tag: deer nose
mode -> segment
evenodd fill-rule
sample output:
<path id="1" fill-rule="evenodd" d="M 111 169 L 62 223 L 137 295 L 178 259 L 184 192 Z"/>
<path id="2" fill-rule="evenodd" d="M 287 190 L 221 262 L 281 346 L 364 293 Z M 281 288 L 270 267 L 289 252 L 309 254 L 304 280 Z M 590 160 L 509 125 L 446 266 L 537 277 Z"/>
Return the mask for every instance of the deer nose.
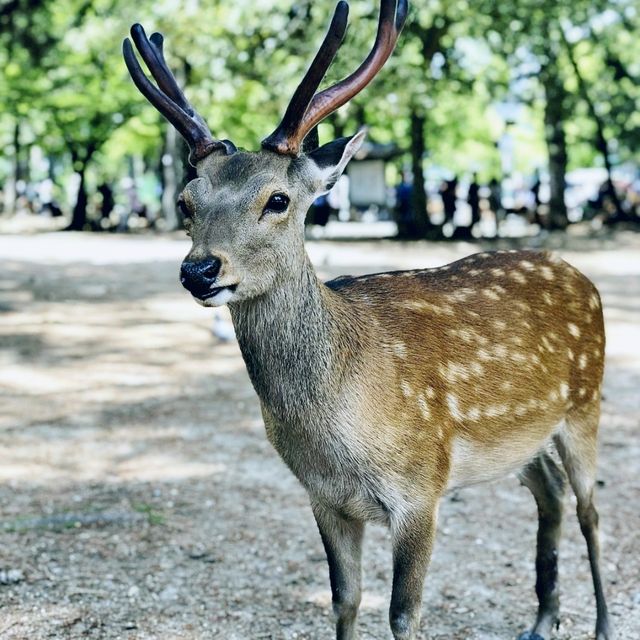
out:
<path id="1" fill-rule="evenodd" d="M 195 262 L 191 261 L 184 261 L 181 266 L 180 280 L 183 286 L 196 297 L 203 298 L 210 294 L 221 268 L 221 260 L 215 257 Z"/>

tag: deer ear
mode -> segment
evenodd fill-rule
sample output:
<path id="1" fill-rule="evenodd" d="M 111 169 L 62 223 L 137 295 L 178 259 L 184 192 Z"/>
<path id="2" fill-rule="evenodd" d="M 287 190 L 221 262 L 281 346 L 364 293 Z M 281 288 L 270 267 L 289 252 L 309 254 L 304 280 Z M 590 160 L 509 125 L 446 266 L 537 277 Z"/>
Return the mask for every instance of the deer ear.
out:
<path id="1" fill-rule="evenodd" d="M 307 157 L 311 159 L 315 164 L 318 170 L 319 185 L 318 190 L 319 194 L 328 192 L 335 184 L 342 174 L 348 163 L 360 148 L 363 143 L 367 133 L 367 128 L 361 128 L 354 136 L 339 138 L 320 147 L 309 153 Z"/>

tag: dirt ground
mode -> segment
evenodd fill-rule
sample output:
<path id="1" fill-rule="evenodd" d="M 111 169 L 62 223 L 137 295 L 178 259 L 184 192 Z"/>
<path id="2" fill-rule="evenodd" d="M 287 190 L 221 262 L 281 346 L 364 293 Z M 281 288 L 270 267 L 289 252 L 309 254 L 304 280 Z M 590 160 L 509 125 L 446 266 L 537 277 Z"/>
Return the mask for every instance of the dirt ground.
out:
<path id="1" fill-rule="evenodd" d="M 333 639 L 328 574 L 321 545 L 304 492 L 267 443 L 255 395 L 236 344 L 215 339 L 210 330 L 212 311 L 198 308 L 177 282 L 178 264 L 188 247 L 185 239 L 59 233 L 0 237 L 0 638 L 34 640 L 47 638 L 289 640 Z M 601 516 L 603 566 L 610 607 L 621 640 L 640 639 L 640 392 L 640 238 L 621 234 L 599 240 L 575 239 L 560 248 L 562 255 L 594 279 L 603 294 L 609 335 L 600 450 L 598 502 Z M 535 612 L 534 578 L 535 508 L 532 498 L 513 476 L 496 483 L 470 488 L 447 498 L 442 506 L 437 543 L 425 591 L 421 639 L 512 639 L 532 622 Z M 435 265 L 480 250 L 479 246 L 326 241 L 309 243 L 309 252 L 323 276 Z M 574 503 L 568 496 L 561 554 L 562 623 L 557 636 L 561 640 L 592 639 L 595 611 L 585 548 L 574 515 Z M 363 640 L 388 639 L 387 606 L 391 583 L 389 535 L 382 527 L 369 527 L 364 557 L 365 591 L 359 627 Z"/>

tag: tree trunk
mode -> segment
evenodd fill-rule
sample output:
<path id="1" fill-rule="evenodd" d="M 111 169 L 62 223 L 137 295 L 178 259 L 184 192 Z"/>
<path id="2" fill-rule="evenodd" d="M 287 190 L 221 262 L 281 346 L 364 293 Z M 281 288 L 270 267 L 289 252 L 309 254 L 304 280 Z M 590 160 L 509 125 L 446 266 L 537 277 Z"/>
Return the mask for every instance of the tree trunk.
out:
<path id="1" fill-rule="evenodd" d="M 607 194 L 615 208 L 617 220 L 624 219 L 625 215 L 614 187 L 612 176 L 612 165 L 610 157 L 609 144 L 605 131 L 605 126 L 603 120 L 599 115 L 595 104 L 591 97 L 589 89 L 585 80 L 580 71 L 578 63 L 571 44 L 567 39 L 562 30 L 561 34 L 569 59 L 577 81 L 580 94 L 586 104 L 590 114 L 596 126 L 596 135 L 594 143 L 597 151 L 602 155 L 603 160 L 607 173 Z"/>
<path id="2" fill-rule="evenodd" d="M 425 115 L 414 106 L 410 112 L 411 134 L 411 160 L 413 179 L 412 204 L 412 220 L 407 223 L 399 224 L 399 236 L 412 239 L 433 238 L 440 236 L 439 229 L 431 223 L 427 211 L 427 196 L 424 186 L 424 174 L 423 163 L 426 150 L 425 139 Z"/>
<path id="3" fill-rule="evenodd" d="M 165 143 L 161 160 L 163 193 L 162 191 L 161 206 L 162 215 L 166 230 L 174 230 L 180 227 L 180 222 L 176 204 L 178 193 L 178 171 L 180 171 L 176 166 L 176 160 L 179 156 L 177 142 L 178 134 L 172 126 L 166 126 Z"/>
<path id="4" fill-rule="evenodd" d="M 20 122 L 16 119 L 13 132 L 13 165 L 12 170 L 4 185 L 4 202 L 3 215 L 7 217 L 13 216 L 16 211 L 16 206 L 18 194 L 17 191 L 17 182 L 19 178 L 20 170 Z"/>
<path id="5" fill-rule="evenodd" d="M 558 71 L 556 53 L 550 46 L 547 52 L 548 62 L 542 67 L 540 75 L 545 94 L 545 108 L 544 112 L 545 136 L 548 152 L 548 160 L 550 181 L 549 224 L 551 228 L 565 229 L 568 225 L 567 209 L 565 201 L 566 175 L 568 160 L 566 137 L 564 128 L 566 92 L 561 78 Z"/>
<path id="6" fill-rule="evenodd" d="M 425 120 L 425 116 L 413 108 L 410 115 L 411 123 L 411 158 L 413 181 L 412 203 L 413 207 L 413 223 L 406 231 L 406 236 L 420 237 L 424 237 L 426 232 L 427 204 L 427 198 L 424 186 L 424 179 L 423 160 L 425 152 L 424 128 Z"/>

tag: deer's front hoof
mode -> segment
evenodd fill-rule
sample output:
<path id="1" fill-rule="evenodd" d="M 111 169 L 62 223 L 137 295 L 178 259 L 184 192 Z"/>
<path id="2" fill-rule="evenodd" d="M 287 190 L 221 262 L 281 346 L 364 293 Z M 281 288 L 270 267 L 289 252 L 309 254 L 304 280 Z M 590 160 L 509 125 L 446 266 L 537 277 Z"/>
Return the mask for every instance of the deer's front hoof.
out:
<path id="1" fill-rule="evenodd" d="M 519 635 L 517 640 L 545 640 L 543 637 L 538 634 L 534 632 L 529 632 L 527 631 L 520 635 Z"/>

